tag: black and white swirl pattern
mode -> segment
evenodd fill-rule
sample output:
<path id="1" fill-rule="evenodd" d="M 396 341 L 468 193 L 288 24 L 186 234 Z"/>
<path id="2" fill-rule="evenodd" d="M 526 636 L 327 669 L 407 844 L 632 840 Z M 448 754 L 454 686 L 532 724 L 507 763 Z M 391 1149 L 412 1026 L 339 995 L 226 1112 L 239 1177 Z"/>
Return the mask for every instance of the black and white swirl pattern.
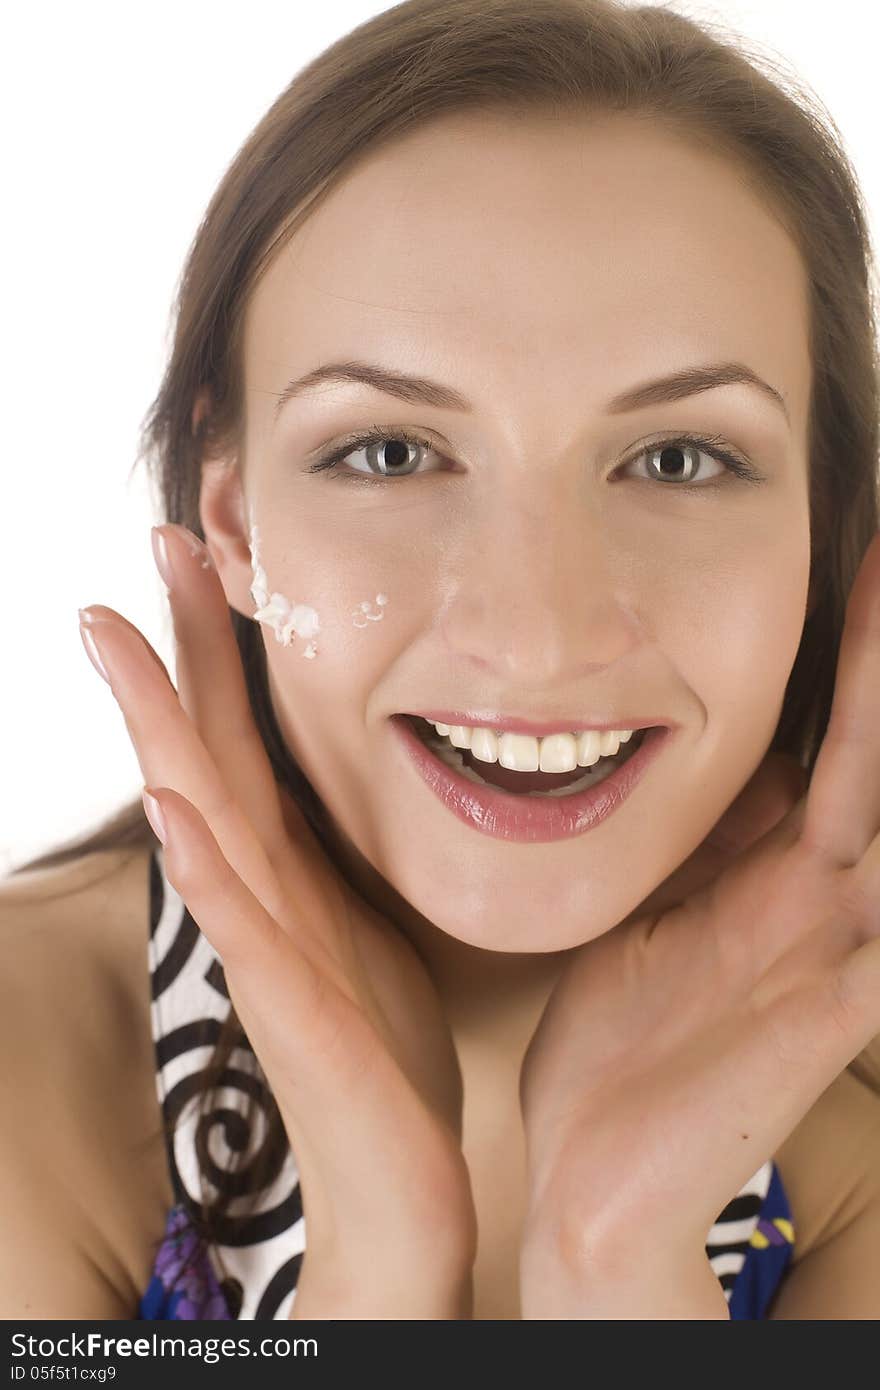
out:
<path id="1" fill-rule="evenodd" d="M 254 1177 L 254 1160 L 272 1140 L 269 1119 L 277 1111 L 246 1040 L 234 1049 L 210 1114 L 198 1117 L 198 1098 L 204 1088 L 200 1073 L 209 1061 L 230 1005 L 220 959 L 165 876 L 161 848 L 157 847 L 151 859 L 149 956 L 157 1090 L 163 1114 L 169 1126 L 168 1157 L 175 1196 L 197 1220 L 201 1215 L 200 1169 L 211 1196 L 222 1191 L 232 1195 L 227 1216 L 220 1226 L 219 1248 L 226 1271 L 219 1265 L 213 1245 L 208 1254 L 233 1316 L 244 1319 L 289 1318 L 305 1247 L 305 1231 L 298 1170 L 284 1135 L 267 1161 L 269 1177 L 259 1188 Z M 705 1251 L 729 1301 L 737 1278 L 747 1260 L 765 1200 L 777 1173 L 769 1159 L 729 1202 L 708 1234 Z M 240 1113 L 245 1094 L 254 1101 L 254 1122 L 249 1126 Z"/>
<path id="2" fill-rule="evenodd" d="M 209 1201 L 222 1192 L 231 1198 L 215 1247 L 207 1247 L 210 1260 L 234 1316 L 243 1319 L 288 1319 L 305 1247 L 305 1231 L 297 1165 L 282 1130 L 270 1156 L 264 1149 L 273 1140 L 269 1120 L 278 1113 L 246 1039 L 234 1047 L 208 1115 L 200 1114 L 199 1098 L 204 1090 L 202 1072 L 211 1059 L 221 1027 L 231 1008 L 219 957 L 164 874 L 162 848 L 157 846 L 150 860 L 150 929 L 148 953 L 152 997 L 151 1020 L 155 1053 L 157 1095 L 166 1126 L 169 1167 L 175 1197 L 197 1221 L 202 1217 L 202 1180 Z M 254 1179 L 256 1159 L 268 1166 L 261 1185 Z M 246 1102 L 252 1106 L 249 1123 L 241 1113 Z"/>

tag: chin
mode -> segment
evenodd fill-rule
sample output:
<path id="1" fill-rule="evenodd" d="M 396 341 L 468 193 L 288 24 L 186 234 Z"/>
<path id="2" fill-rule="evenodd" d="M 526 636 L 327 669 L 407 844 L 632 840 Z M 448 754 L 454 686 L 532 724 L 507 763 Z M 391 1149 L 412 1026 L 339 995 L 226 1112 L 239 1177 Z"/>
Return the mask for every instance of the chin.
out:
<path id="1" fill-rule="evenodd" d="M 642 891 L 630 876 L 627 887 L 637 890 L 638 896 L 622 893 L 619 881 L 616 886 L 604 880 L 591 884 L 585 875 L 561 884 L 548 872 L 543 888 L 533 880 L 527 892 L 500 889 L 496 881 L 489 887 L 460 879 L 453 889 L 448 883 L 425 882 L 410 864 L 405 883 L 399 881 L 393 886 L 437 930 L 467 946 L 503 953 L 550 953 L 571 949 L 601 936 L 634 910 L 656 885 L 648 882 Z"/>

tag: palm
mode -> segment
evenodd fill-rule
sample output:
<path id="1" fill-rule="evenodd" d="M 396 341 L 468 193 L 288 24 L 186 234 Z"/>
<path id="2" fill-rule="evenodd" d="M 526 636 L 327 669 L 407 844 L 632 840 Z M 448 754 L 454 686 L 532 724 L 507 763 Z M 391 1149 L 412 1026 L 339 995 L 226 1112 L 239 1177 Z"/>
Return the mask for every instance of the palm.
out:
<path id="1" fill-rule="evenodd" d="M 425 966 L 404 935 L 353 889 L 323 850 L 297 806 L 283 789 L 278 789 L 279 806 L 289 837 L 275 863 L 283 904 L 296 904 L 289 930 L 311 952 L 323 975 L 323 987 L 338 994 L 333 1009 L 346 1008 L 349 1027 L 357 1028 L 358 1045 L 353 1051 L 364 1074 L 393 1076 L 398 1089 L 412 1088 L 449 1131 L 450 1141 L 461 1136 L 462 1081 L 452 1037 L 436 991 Z M 303 888 L 308 892 L 308 911 L 303 913 Z M 282 926 L 286 908 L 280 907 L 277 912 Z"/>
<path id="2" fill-rule="evenodd" d="M 841 1070 L 880 1032 L 880 742 L 875 733 L 874 706 L 880 673 L 880 543 L 868 550 L 851 596 L 832 715 L 809 789 L 765 832 L 721 867 L 718 845 L 706 843 L 654 897 L 649 908 L 576 951 L 554 991 L 524 1060 L 520 1087 L 529 1146 L 531 1211 L 566 1211 L 595 1236 L 657 1223 L 668 1212 L 669 1238 L 703 1239 L 727 1202 L 782 1142 Z"/>

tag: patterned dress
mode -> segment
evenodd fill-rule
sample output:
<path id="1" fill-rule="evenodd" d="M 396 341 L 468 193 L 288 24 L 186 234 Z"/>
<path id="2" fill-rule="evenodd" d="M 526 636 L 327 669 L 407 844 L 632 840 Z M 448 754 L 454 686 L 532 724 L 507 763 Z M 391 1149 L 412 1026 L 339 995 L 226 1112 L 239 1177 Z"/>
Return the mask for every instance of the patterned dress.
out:
<path id="1" fill-rule="evenodd" d="M 220 959 L 165 876 L 162 849 L 156 846 L 150 861 L 150 928 L 148 958 L 152 994 L 151 1015 L 158 1100 L 165 1126 L 170 1176 L 175 1197 L 153 1265 L 152 1277 L 134 1316 L 144 1319 L 289 1319 L 305 1247 L 303 1210 L 296 1161 L 286 1141 L 271 1154 L 265 1153 L 273 1104 L 245 1041 L 234 1048 L 210 1115 L 198 1118 L 199 1074 L 209 1061 L 230 1005 Z M 785 1190 L 774 1162 L 768 1159 L 719 1214 L 707 1237 L 706 1252 L 727 1298 L 731 1319 L 763 1319 L 791 1261 L 795 1234 Z M 234 1192 L 217 1241 L 209 1246 L 199 1234 L 203 1205 L 199 1167 L 209 1169 L 208 1190 L 212 1198 L 225 1182 Z M 242 1090 L 256 1101 L 254 1120 L 247 1134 L 237 1113 Z M 252 1158 L 259 1153 L 264 1161 L 262 1185 L 247 1181 Z"/>

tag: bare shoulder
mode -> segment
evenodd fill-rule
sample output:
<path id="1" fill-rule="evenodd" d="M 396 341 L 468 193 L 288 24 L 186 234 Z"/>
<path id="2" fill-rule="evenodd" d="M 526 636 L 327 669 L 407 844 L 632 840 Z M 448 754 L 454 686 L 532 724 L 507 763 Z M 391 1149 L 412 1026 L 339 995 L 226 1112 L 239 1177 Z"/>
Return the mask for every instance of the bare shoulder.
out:
<path id="1" fill-rule="evenodd" d="M 64 865 L 19 874 L 0 882 L 0 974 L 3 996 L 0 1030 L 5 1065 L 0 1076 L 0 1101 L 4 1116 L 4 1141 L 0 1148 L 1 1224 L 5 1232 L 0 1259 L 0 1317 L 131 1317 L 149 1277 L 153 1252 L 172 1198 L 155 1087 L 147 951 L 149 932 L 149 850 L 129 848 L 92 855 Z"/>
<path id="2" fill-rule="evenodd" d="M 792 1264 L 827 1243 L 862 1215 L 870 1205 L 880 1203 L 880 1092 L 846 1068 L 824 1092 L 774 1156 L 788 1197 L 796 1236 Z"/>

